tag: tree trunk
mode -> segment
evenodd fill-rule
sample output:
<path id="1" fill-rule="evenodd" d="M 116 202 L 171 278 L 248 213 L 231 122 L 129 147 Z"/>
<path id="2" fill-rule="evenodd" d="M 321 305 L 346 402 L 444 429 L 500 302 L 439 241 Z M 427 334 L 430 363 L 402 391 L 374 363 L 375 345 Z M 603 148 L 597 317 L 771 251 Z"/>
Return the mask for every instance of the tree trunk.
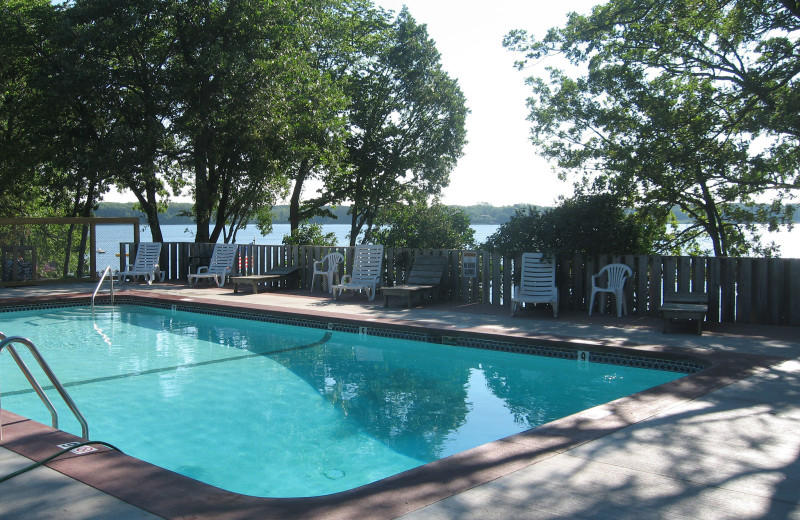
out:
<path id="1" fill-rule="evenodd" d="M 144 195 L 137 191 L 133 191 L 145 215 L 147 223 L 151 230 L 152 236 L 154 242 L 163 242 L 163 236 L 160 227 L 158 215 L 155 189 L 148 187 L 146 189 L 147 193 Z"/>
<path id="2" fill-rule="evenodd" d="M 302 192 L 303 185 L 310 171 L 310 161 L 306 158 L 301 163 L 299 167 L 290 201 L 289 213 L 290 233 L 291 233 L 298 229 L 301 223 L 300 208 L 300 199 Z"/>
<path id="3" fill-rule="evenodd" d="M 195 216 L 196 224 L 195 243 L 206 243 L 210 242 L 209 232 L 210 216 L 210 210 L 211 204 L 209 191 L 207 166 L 203 160 L 198 158 L 195 162 Z M 195 155 L 200 154 L 196 150 Z"/>

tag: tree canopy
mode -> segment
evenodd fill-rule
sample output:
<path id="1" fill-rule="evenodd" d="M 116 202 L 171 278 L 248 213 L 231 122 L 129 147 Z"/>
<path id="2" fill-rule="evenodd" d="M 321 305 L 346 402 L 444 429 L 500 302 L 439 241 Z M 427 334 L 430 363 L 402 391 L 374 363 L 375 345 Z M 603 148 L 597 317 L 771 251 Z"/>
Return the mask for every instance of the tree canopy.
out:
<path id="1" fill-rule="evenodd" d="M 351 201 L 351 246 L 355 243 L 362 230 L 366 230 L 364 240 L 368 240 L 382 207 L 410 197 L 418 199 L 420 194 L 437 195 L 449 182 L 449 173 L 454 167 L 466 143 L 465 121 L 468 112 L 463 94 L 457 84 L 441 67 L 439 54 L 424 25 L 418 24 L 405 8 L 377 42 L 375 51 L 348 78 L 346 86 L 350 104 L 347 111 L 349 133 L 346 142 L 349 173 L 328 187 L 338 198 Z"/>
<path id="2" fill-rule="evenodd" d="M 609 192 L 618 195 L 622 203 L 665 223 L 676 206 L 691 218 L 690 225 L 678 230 L 664 249 L 698 250 L 699 239 L 709 238 L 716 256 L 769 253 L 772 249 L 759 243 L 759 225 L 774 230 L 778 225 L 791 223 L 792 208 L 784 202 L 796 196 L 800 181 L 798 170 L 800 147 L 796 113 L 800 98 L 797 76 L 800 66 L 799 12 L 794 2 L 742 0 L 612 0 L 584 16 L 572 13 L 563 28 L 553 28 L 540 40 L 518 30 L 506 36 L 505 45 L 526 55 L 519 66 L 560 53 L 584 74 L 549 67 L 549 78 L 529 78 L 534 93 L 529 102 L 533 141 L 542 154 L 556 161 L 564 172 L 581 172 L 584 177 L 578 192 Z"/>
<path id="3" fill-rule="evenodd" d="M 37 199 L 65 215 L 89 216 L 112 185 L 133 192 L 157 242 L 161 239 L 159 217 L 172 197 L 188 189 L 194 200 L 190 213 L 195 218 L 197 242 L 234 241 L 237 230 L 255 219 L 268 232 L 270 208 L 292 188 L 290 219 L 294 228 L 312 216 L 329 213 L 327 207 L 352 201 L 354 212 L 353 240 L 374 221 L 376 209 L 398 203 L 400 194 L 417 191 L 435 195 L 445 184 L 464 144 L 466 107 L 458 86 L 441 68 L 438 54 L 425 29 L 405 11 L 397 15 L 377 8 L 368 0 L 272 0 L 146 1 L 138 2 L 75 0 L 56 5 L 44 0 L 15 0 L 1 3 L 0 46 L 5 61 L 0 67 L 0 126 L 3 151 L 0 157 L 0 200 L 11 201 L 35 191 Z M 323 181 L 322 193 L 303 204 L 300 199 L 305 181 L 314 177 Z M 11 214 L 31 213 L 18 202 Z"/>
<path id="4" fill-rule="evenodd" d="M 659 227 L 645 216 L 625 211 L 616 196 L 609 194 L 580 195 L 564 200 L 557 207 L 541 210 L 531 207 L 517 210 L 515 215 L 488 238 L 484 246 L 488 251 L 495 251 L 510 256 L 516 256 L 526 251 L 538 251 L 550 255 L 561 255 L 570 256 L 576 253 L 591 255 L 608 254 L 651 254 L 659 237 Z"/>
<path id="5" fill-rule="evenodd" d="M 474 247 L 474 231 L 470 226 L 470 220 L 467 214 L 461 209 L 444 205 L 437 201 L 429 205 L 422 199 L 405 204 L 391 206 L 381 212 L 375 222 L 377 228 L 372 232 L 375 241 L 389 247 L 431 249 L 461 249 Z"/>

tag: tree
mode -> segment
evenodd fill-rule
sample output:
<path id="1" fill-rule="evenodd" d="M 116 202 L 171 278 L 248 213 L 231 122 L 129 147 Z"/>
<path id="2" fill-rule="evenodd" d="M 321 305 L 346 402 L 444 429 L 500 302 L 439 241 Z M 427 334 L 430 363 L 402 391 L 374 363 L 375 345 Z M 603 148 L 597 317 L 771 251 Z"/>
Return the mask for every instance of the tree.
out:
<path id="1" fill-rule="evenodd" d="M 347 133 L 345 113 L 348 103 L 345 87 L 348 76 L 359 70 L 360 64 L 374 56 L 374 44 L 388 24 L 386 13 L 375 9 L 370 0 L 331 0 L 314 21 L 313 63 L 319 73 L 315 76 L 319 82 L 313 96 L 307 95 L 294 105 L 296 109 L 292 117 L 292 146 L 286 168 L 293 184 L 289 201 L 289 221 L 292 234 L 305 222 L 319 216 L 334 217 L 328 206 L 338 203 L 335 187 L 342 175 L 347 175 L 345 140 Z M 310 180 L 321 180 L 323 185 L 315 196 L 303 197 L 306 186 Z"/>
<path id="2" fill-rule="evenodd" d="M 214 2 L 188 2 L 176 4 L 174 12 L 174 36 L 177 42 L 176 58 L 170 63 L 168 69 L 175 109 L 172 120 L 173 130 L 182 144 L 181 161 L 189 170 L 193 179 L 194 211 L 197 226 L 196 237 L 197 242 L 217 241 L 226 225 L 245 221 L 243 208 L 251 208 L 255 212 L 263 205 L 270 205 L 286 187 L 279 160 L 285 127 L 289 125 L 286 103 L 296 80 L 312 74 L 295 37 L 303 33 L 302 17 L 305 6 L 290 2 L 259 1 L 255 2 Z M 209 225 L 213 220 L 215 228 L 209 233 Z"/>
<path id="3" fill-rule="evenodd" d="M 747 0 L 655 1 L 614 0 L 595 8 L 589 16 L 571 15 L 564 29 L 551 29 L 540 42 L 519 30 L 509 34 L 504 44 L 526 54 L 526 60 L 537 60 L 559 51 L 577 66 L 586 66 L 586 75 L 575 78 L 558 69 L 550 69 L 549 83 L 541 78 L 529 78 L 535 95 L 529 102 L 533 141 L 540 151 L 567 171 L 583 171 L 589 191 L 616 193 L 625 207 L 636 208 L 665 223 L 676 205 L 692 219 L 692 224 L 677 233 L 667 246 L 699 251 L 698 239 L 709 237 L 715 255 L 723 256 L 771 252 L 759 244 L 758 228 L 765 225 L 771 230 L 791 222 L 792 208 L 783 204 L 784 199 L 794 197 L 799 186 L 797 108 L 800 95 L 795 77 L 800 67 L 800 40 L 796 36 L 800 21 L 797 11 L 777 1 L 756 2 Z"/>
<path id="4" fill-rule="evenodd" d="M 64 164 L 56 164 L 65 154 L 57 139 L 63 119 L 62 101 L 53 90 L 51 81 L 60 51 L 55 34 L 59 34 L 59 12 L 50 2 L 43 0 L 17 0 L 0 3 L 0 55 L 4 56 L 0 64 L 0 202 L 4 216 L 56 216 L 71 209 L 76 187 L 81 183 L 73 181 Z"/>
<path id="5" fill-rule="evenodd" d="M 374 242 L 383 244 L 388 247 L 426 249 L 460 249 L 474 247 L 474 231 L 470 226 L 469 217 L 460 209 L 444 205 L 435 200 L 430 206 L 423 199 L 398 205 L 388 206 L 378 217 L 375 222 L 376 228 L 373 232 Z"/>
<path id="6" fill-rule="evenodd" d="M 439 55 L 424 26 L 417 24 L 405 8 L 383 34 L 373 54 L 361 63 L 362 69 L 350 74 L 346 89 L 350 102 L 347 114 L 350 132 L 347 142 L 349 170 L 326 187 L 333 193 L 336 200 L 351 200 L 351 245 L 355 244 L 362 231 L 366 231 L 363 241 L 368 241 L 381 208 L 417 194 L 436 195 L 449 181 L 449 173 L 455 165 L 466 142 L 465 121 L 468 110 L 458 84 L 442 70 Z"/>
<path id="7" fill-rule="evenodd" d="M 540 211 L 532 207 L 517 210 L 516 214 L 488 238 L 484 246 L 488 251 L 495 251 L 507 256 L 517 256 L 526 251 L 542 252 L 548 255 L 571 255 L 578 253 L 590 255 L 607 254 L 650 254 L 662 228 L 644 216 L 626 212 L 619 203 L 618 198 L 609 194 L 591 195 L 579 195 L 563 201 L 557 207 Z"/>
<path id="8" fill-rule="evenodd" d="M 164 0 L 149 0 L 135 3 L 77 0 L 64 7 L 60 21 L 64 31 L 56 39 L 61 50 L 52 69 L 48 88 L 53 91 L 54 107 L 61 101 L 65 113 L 55 138 L 61 151 L 59 157 L 65 167 L 95 181 L 94 197 L 100 198 L 111 183 L 134 193 L 151 229 L 155 241 L 162 241 L 158 214 L 165 209 L 171 187 L 176 190 L 181 182 L 170 162 L 170 154 L 174 153 L 169 127 L 170 103 L 166 89 L 165 66 L 174 51 L 169 34 L 169 26 L 171 2 Z"/>
<path id="9" fill-rule="evenodd" d="M 299 245 L 328 246 L 333 246 L 337 245 L 336 234 L 332 232 L 324 233 L 321 224 L 305 224 L 296 229 L 292 229 L 290 235 L 284 235 L 282 242 L 285 245 Z"/>

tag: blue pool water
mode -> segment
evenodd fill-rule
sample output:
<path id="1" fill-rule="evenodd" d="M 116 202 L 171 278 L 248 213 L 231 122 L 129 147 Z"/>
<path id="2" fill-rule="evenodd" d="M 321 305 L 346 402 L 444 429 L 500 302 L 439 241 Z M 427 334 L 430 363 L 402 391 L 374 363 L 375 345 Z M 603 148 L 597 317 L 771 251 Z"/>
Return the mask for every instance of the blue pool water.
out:
<path id="1" fill-rule="evenodd" d="M 322 495 L 350 489 L 677 378 L 684 374 L 406 340 L 137 306 L 97 307 L 96 312 L 80 307 L 0 313 L 0 332 L 32 339 L 88 420 L 91 440 L 108 441 L 130 455 L 227 490 L 255 496 L 285 497 Z M 0 388 L 3 408 L 49 425 L 51 418 L 7 353 L 0 356 Z M 80 435 L 80 427 L 53 392 L 48 392 L 59 411 L 59 428 Z"/>

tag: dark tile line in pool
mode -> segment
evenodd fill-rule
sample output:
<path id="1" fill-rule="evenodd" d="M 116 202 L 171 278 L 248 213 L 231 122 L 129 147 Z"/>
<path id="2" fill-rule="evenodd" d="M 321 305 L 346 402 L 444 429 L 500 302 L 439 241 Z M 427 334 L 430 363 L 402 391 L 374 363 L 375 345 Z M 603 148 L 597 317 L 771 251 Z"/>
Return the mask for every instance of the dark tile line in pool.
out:
<path id="1" fill-rule="evenodd" d="M 89 301 L 88 299 L 79 299 L 79 300 L 64 302 L 66 301 L 50 302 L 41 302 L 29 304 L 16 304 L 9 306 L 0 306 L 0 313 L 9 312 L 18 312 L 34 310 L 45 310 L 68 307 L 85 307 Z"/>
<path id="2" fill-rule="evenodd" d="M 424 342 L 448 344 L 465 347 L 516 353 L 572 360 L 587 362 L 674 372 L 689 374 L 697 372 L 706 367 L 700 363 L 686 359 L 673 359 L 639 356 L 614 352 L 572 349 L 559 347 L 485 339 L 472 336 L 447 336 L 404 330 L 362 326 L 337 322 L 295 318 L 220 308 L 123 298 L 115 299 L 115 304 L 131 305 L 227 317 L 334 331 Z M 66 307 L 84 307 L 91 300 L 80 298 L 67 302 L 45 302 L 7 307 L 0 307 L 0 312 L 32 310 L 42 310 Z M 101 301 L 96 306 L 107 306 L 111 301 Z"/>
<path id="3" fill-rule="evenodd" d="M 457 338 L 458 345 L 467 347 L 526 354 L 587 362 L 682 373 L 691 374 L 703 369 L 704 365 L 690 360 L 682 359 L 664 359 L 601 351 L 581 350 L 548 346 L 515 343 L 468 337 Z"/>

